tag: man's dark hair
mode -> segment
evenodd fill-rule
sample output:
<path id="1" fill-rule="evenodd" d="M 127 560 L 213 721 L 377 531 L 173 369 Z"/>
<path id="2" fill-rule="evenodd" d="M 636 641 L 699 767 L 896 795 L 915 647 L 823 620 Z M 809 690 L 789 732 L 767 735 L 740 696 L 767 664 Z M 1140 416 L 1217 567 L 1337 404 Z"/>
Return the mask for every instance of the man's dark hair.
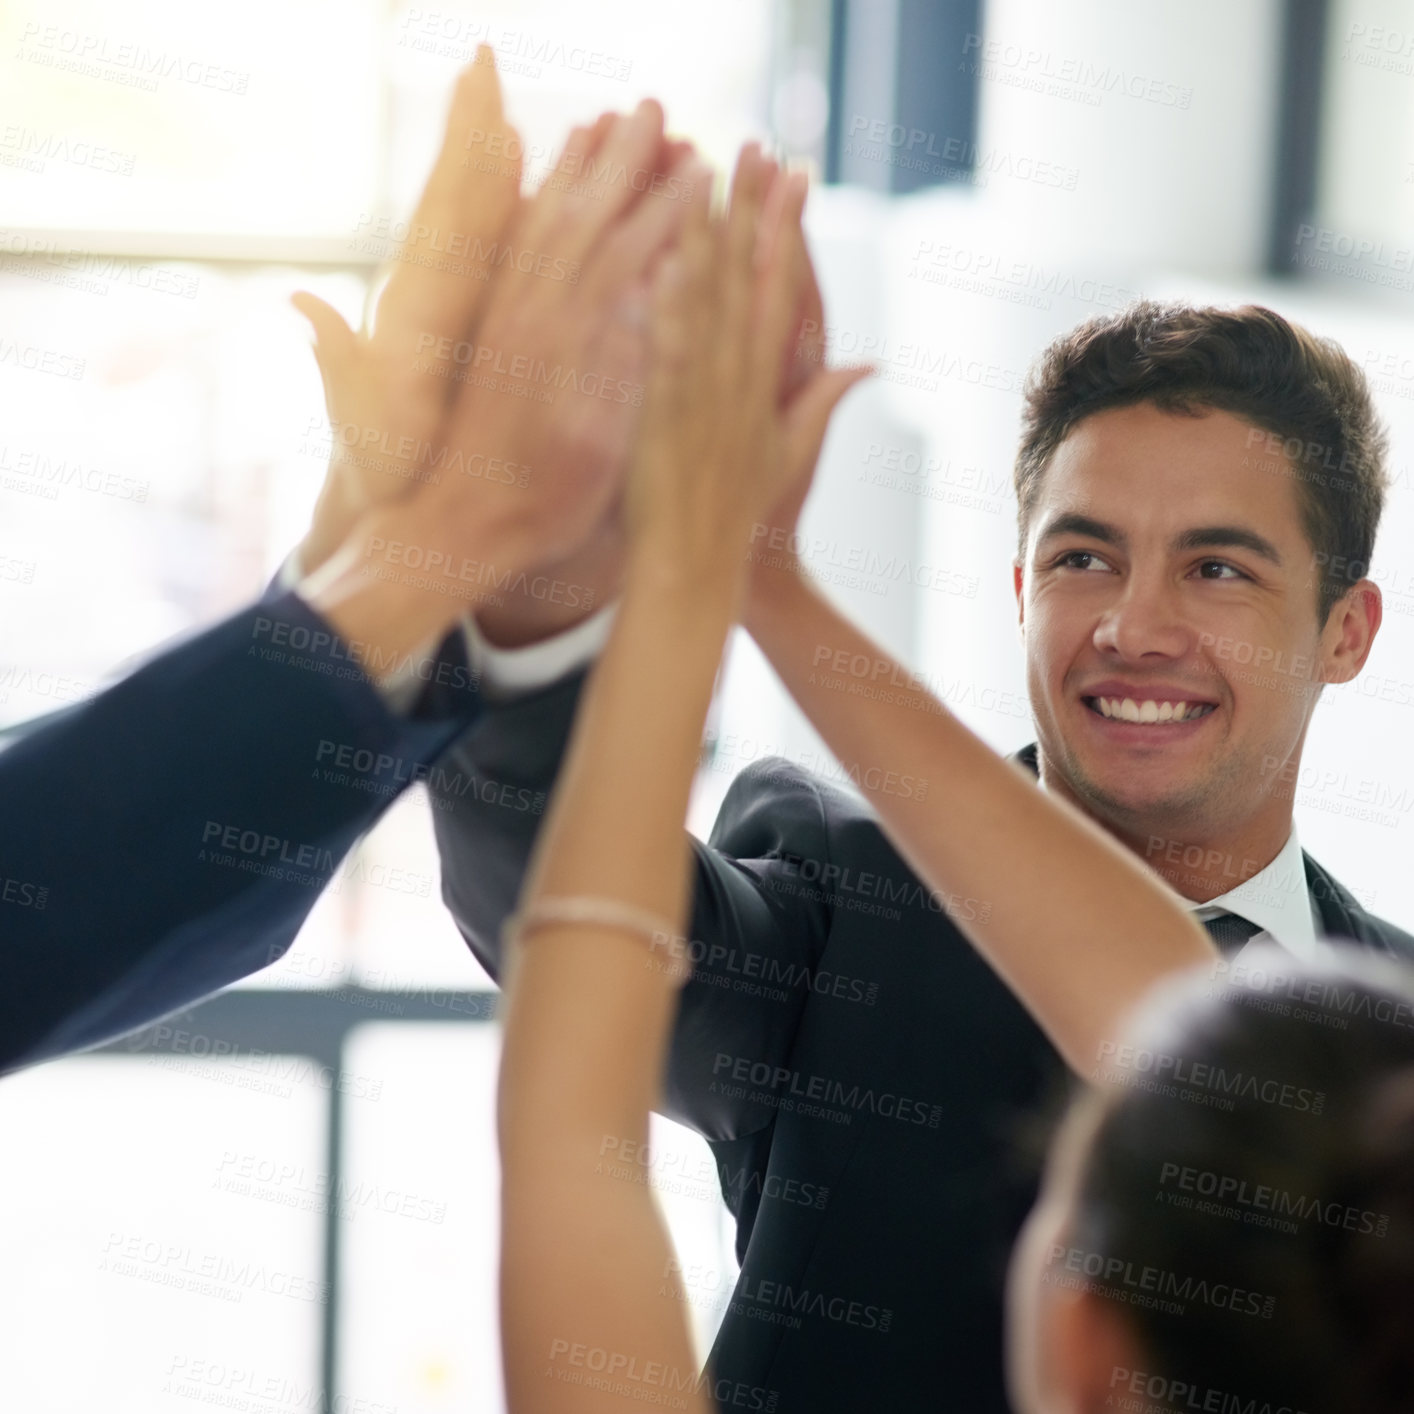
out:
<path id="1" fill-rule="evenodd" d="M 1208 410 L 1226 411 L 1271 435 L 1254 442 L 1253 464 L 1282 469 L 1296 478 L 1304 528 L 1316 555 L 1318 622 L 1324 624 L 1340 595 L 1367 572 L 1386 490 L 1387 434 L 1376 416 L 1363 372 L 1333 340 L 1318 338 L 1263 306 L 1249 305 L 1234 309 L 1139 301 L 1114 315 L 1094 317 L 1051 343 L 1031 370 L 1026 386 L 1022 436 L 1014 473 L 1022 554 L 1043 475 L 1054 450 L 1083 418 L 1106 409 L 1148 402 L 1167 412 L 1199 416 Z"/>

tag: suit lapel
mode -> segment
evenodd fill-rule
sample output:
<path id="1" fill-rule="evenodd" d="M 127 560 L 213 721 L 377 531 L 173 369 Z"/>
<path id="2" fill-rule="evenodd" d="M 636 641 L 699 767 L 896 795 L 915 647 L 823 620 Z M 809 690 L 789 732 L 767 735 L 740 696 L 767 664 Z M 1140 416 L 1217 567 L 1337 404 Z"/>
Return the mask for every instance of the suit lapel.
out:
<path id="1" fill-rule="evenodd" d="M 1025 768 L 1034 776 L 1039 777 L 1039 770 L 1037 753 L 1038 749 L 1036 743 L 1031 743 L 1014 753 L 1009 759 Z"/>

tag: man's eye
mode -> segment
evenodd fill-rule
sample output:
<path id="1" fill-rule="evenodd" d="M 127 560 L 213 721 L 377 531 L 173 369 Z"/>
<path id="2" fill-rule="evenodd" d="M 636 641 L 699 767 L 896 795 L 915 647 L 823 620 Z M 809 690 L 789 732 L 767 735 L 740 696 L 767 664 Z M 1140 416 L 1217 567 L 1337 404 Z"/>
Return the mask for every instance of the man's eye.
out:
<path id="1" fill-rule="evenodd" d="M 1249 577 L 1234 566 L 1222 561 L 1214 560 L 1205 560 L 1198 566 L 1200 577 L 1210 579 L 1244 579 Z"/>
<path id="2" fill-rule="evenodd" d="M 1072 551 L 1064 553 L 1056 562 L 1056 566 L 1082 570 L 1103 569 L 1107 570 L 1111 568 L 1097 553 L 1088 551 Z"/>

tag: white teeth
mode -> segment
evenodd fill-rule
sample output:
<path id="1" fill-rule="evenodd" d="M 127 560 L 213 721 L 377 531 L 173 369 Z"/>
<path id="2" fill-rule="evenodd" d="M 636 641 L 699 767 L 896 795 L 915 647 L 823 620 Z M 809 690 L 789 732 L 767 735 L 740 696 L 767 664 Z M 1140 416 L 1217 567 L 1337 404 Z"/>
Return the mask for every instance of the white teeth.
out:
<path id="1" fill-rule="evenodd" d="M 1151 699 L 1140 702 L 1130 698 L 1100 698 L 1093 699 L 1102 715 L 1109 718 L 1144 724 L 1169 722 L 1180 722 L 1205 715 L 1212 710 L 1211 705 L 1191 702 L 1160 702 Z"/>

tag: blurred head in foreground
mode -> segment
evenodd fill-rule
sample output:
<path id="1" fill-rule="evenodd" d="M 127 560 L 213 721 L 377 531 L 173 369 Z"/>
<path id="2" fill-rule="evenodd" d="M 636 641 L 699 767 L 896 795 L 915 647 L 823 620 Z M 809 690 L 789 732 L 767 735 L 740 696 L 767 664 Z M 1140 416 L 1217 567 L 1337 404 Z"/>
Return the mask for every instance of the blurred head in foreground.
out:
<path id="1" fill-rule="evenodd" d="M 1041 1194 L 1013 1253 L 1008 1296 L 1008 1372 L 1014 1405 L 1024 1414 L 1101 1410 L 1202 1411 L 1206 1414 L 1392 1414 L 1414 1410 L 1414 969 L 1346 947 L 1319 963 L 1298 962 L 1276 949 L 1248 948 L 1241 961 L 1186 975 L 1156 990 L 1133 1017 L 1124 1038 L 1102 1045 L 1092 1090 L 1074 1104 L 1053 1145 Z"/>

